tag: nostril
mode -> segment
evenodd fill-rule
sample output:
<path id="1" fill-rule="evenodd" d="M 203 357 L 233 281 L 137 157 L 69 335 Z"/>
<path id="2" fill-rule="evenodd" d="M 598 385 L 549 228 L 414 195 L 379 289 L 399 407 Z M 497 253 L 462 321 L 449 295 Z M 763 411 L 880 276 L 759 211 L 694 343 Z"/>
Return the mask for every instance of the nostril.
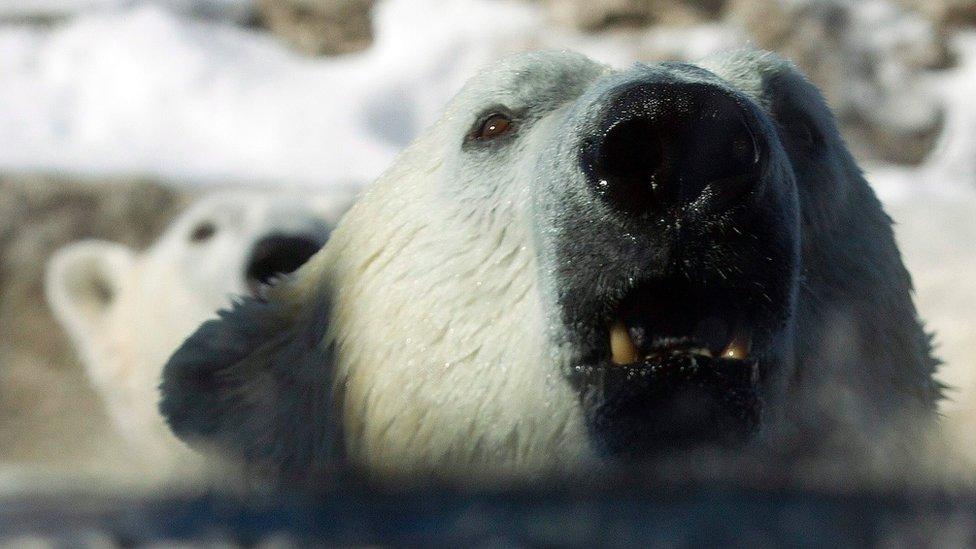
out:
<path id="1" fill-rule="evenodd" d="M 662 182 L 667 176 L 665 172 L 665 146 L 661 125 L 648 118 L 638 118 L 619 123 L 608 132 L 599 150 L 596 166 L 597 191 L 622 208 L 633 213 L 643 212 L 655 207 L 658 201 L 655 197 L 656 193 L 663 191 Z"/>
<path id="2" fill-rule="evenodd" d="M 320 240 L 308 235 L 288 235 L 274 234 L 262 239 L 255 244 L 246 267 L 245 275 L 251 294 L 258 295 L 264 285 L 271 283 L 278 276 L 294 272 L 311 258 L 323 246 Z"/>

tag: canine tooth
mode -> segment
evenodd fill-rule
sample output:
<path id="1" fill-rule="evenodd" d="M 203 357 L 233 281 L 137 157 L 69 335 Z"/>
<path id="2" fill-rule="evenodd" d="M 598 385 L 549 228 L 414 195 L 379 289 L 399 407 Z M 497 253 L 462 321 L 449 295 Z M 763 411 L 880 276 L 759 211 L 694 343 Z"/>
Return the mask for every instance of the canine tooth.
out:
<path id="1" fill-rule="evenodd" d="M 612 326 L 610 330 L 610 344 L 612 357 L 612 361 L 617 365 L 630 364 L 636 362 L 638 358 L 638 354 L 637 349 L 631 337 L 627 328 L 622 322 L 618 320 Z"/>
<path id="2" fill-rule="evenodd" d="M 721 354 L 722 358 L 741 360 L 747 357 L 751 351 L 752 343 L 751 335 L 747 333 L 738 333 L 722 352 Z"/>

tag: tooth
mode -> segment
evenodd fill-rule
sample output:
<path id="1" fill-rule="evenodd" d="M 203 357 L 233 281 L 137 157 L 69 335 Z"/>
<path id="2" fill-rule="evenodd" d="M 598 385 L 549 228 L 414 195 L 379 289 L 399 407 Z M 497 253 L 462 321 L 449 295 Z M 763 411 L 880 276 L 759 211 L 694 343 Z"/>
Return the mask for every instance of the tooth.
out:
<path id="1" fill-rule="evenodd" d="M 610 344 L 612 357 L 612 361 L 617 365 L 630 364 L 636 362 L 638 358 L 638 353 L 627 328 L 622 322 L 618 320 L 611 326 L 610 333 Z"/>
<path id="2" fill-rule="evenodd" d="M 747 358 L 751 350 L 752 344 L 751 334 L 739 332 L 721 353 L 722 358 L 741 360 Z"/>

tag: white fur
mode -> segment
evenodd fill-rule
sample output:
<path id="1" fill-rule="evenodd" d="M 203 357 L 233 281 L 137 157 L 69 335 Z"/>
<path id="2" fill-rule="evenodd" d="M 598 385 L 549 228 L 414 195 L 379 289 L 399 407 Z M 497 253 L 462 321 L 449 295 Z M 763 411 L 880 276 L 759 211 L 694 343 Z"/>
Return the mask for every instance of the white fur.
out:
<path id="1" fill-rule="evenodd" d="M 474 78 L 448 108 L 448 113 L 400 158 L 350 210 L 324 250 L 298 272 L 293 286 L 277 288 L 277 297 L 297 307 L 318 301 L 324 288 L 333 297 L 327 343 L 336 342 L 339 384 L 345 383 L 344 422 L 347 449 L 353 459 L 378 472 L 443 472 L 459 466 L 489 474 L 499 468 L 523 473 L 568 469 L 590 455 L 577 396 L 554 364 L 553 350 L 548 347 L 529 208 L 533 165 L 524 162 L 545 132 L 545 120 L 534 125 L 532 135 L 522 136 L 523 149 L 480 166 L 462 165 L 455 153 L 476 114 L 499 98 L 515 79 L 525 77 L 522 58 L 513 58 L 489 69 L 492 78 Z M 598 74 L 591 62 L 577 55 L 553 55 L 553 72 L 576 70 Z M 542 82 L 547 75 L 532 74 Z"/>

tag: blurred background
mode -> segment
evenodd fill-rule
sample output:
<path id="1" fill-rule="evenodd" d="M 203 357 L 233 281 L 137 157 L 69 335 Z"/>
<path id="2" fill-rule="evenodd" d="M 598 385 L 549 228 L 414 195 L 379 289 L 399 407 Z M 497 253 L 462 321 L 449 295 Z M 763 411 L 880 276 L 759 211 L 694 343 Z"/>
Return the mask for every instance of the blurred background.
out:
<path id="1" fill-rule="evenodd" d="M 170 231 L 187 231 L 189 242 L 205 241 L 226 226 L 188 208 L 216 192 L 233 195 L 246 188 L 254 204 L 276 204 L 282 189 L 323 198 L 327 223 L 348 194 L 378 176 L 395 155 L 439 115 L 440 108 L 480 66 L 508 52 L 548 48 L 571 48 L 614 66 L 673 59 L 690 60 L 728 48 L 750 46 L 774 50 L 792 59 L 821 88 L 841 123 L 844 135 L 895 222 L 902 252 L 916 283 L 917 303 L 945 363 L 939 378 L 952 387 L 943 406 L 944 424 L 962 470 L 976 470 L 976 0 L 62 0 L 0 0 L 0 491 L 58 484 L 48 472 L 124 470 L 130 442 L 107 401 L 113 383 L 133 389 L 124 368 L 159 368 L 169 350 L 202 318 L 182 301 L 163 305 L 173 287 L 145 285 L 157 254 L 174 257 L 190 245 L 164 244 Z M 122 268 L 98 275 L 94 260 L 52 282 L 48 260 L 70 242 L 94 238 L 124 246 L 141 267 L 122 282 L 114 280 Z M 181 288 L 191 304 L 209 312 L 231 293 L 248 292 L 250 259 L 239 259 L 266 235 L 238 232 L 219 246 L 228 251 L 226 284 Z M 137 326 L 116 315 L 110 323 L 96 314 L 105 303 L 129 294 L 156 297 L 143 309 L 192 317 L 170 327 Z M 157 346 L 103 379 L 84 364 L 99 361 L 98 349 L 85 348 L 85 336 L 108 348 L 127 344 Z M 244 205 L 241 216 L 261 216 L 269 230 L 283 231 L 268 207 Z M 167 332 L 151 344 L 137 342 L 124 329 Z"/>

